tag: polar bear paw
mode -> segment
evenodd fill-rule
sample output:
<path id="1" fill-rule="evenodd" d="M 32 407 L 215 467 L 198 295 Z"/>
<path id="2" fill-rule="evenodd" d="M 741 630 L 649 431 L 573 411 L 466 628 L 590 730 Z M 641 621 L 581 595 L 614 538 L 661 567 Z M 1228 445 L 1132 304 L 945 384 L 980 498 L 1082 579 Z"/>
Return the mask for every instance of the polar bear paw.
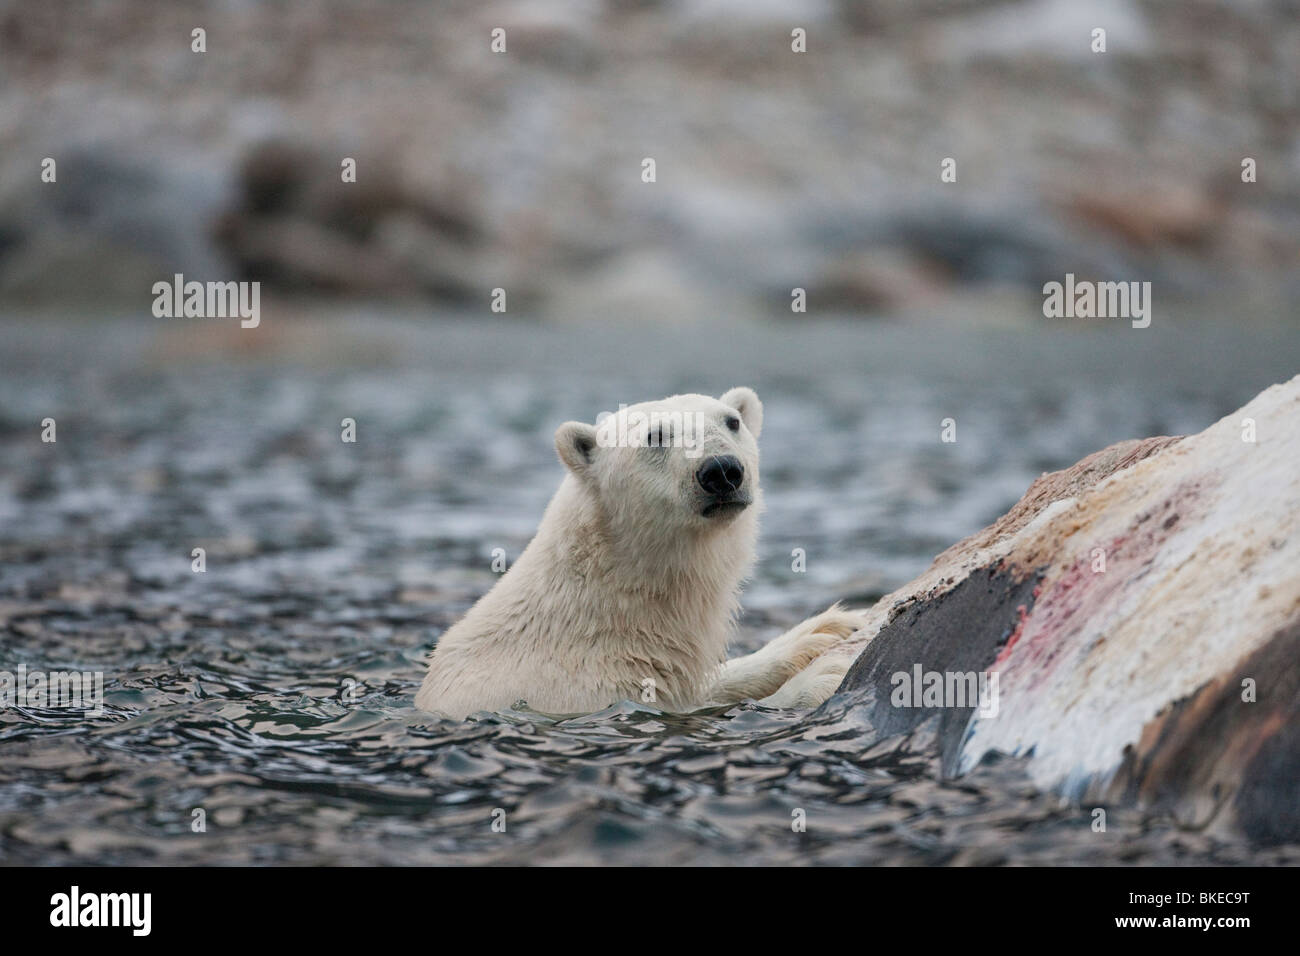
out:
<path id="1" fill-rule="evenodd" d="M 715 702 L 730 703 L 749 698 L 768 698 L 806 669 L 846 643 L 853 634 L 866 623 L 865 612 L 843 608 L 838 603 L 824 612 L 806 620 L 775 639 L 753 654 L 728 661 L 710 695 Z M 847 655 L 850 662 L 856 651 L 854 647 Z M 823 667 L 818 671 L 829 676 L 829 671 Z"/>
<path id="2" fill-rule="evenodd" d="M 804 668 L 832 648 L 851 636 L 866 623 L 865 612 L 843 608 L 837 603 L 826 611 L 806 620 L 769 644 L 768 648 L 780 647 L 782 656 L 791 667 L 791 676 Z"/>
<path id="3" fill-rule="evenodd" d="M 783 684 L 777 691 L 759 701 L 766 706 L 787 709 L 805 709 L 819 706 L 832 696 L 838 689 L 861 648 L 859 644 L 841 643 L 826 652 Z"/>

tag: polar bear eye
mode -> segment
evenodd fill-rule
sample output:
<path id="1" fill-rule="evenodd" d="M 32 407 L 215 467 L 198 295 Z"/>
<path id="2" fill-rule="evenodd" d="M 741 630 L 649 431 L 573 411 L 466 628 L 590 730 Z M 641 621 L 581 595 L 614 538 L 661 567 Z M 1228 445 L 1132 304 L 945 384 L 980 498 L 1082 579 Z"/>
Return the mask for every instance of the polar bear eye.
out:
<path id="1" fill-rule="evenodd" d="M 740 420 L 734 416 L 728 416 L 726 420 L 726 425 L 728 429 L 734 432 L 738 431 L 740 426 Z"/>
<path id="2" fill-rule="evenodd" d="M 661 426 L 659 426 L 650 430 L 647 437 L 647 445 L 651 447 L 664 448 L 668 447 L 671 442 L 671 431 Z"/>

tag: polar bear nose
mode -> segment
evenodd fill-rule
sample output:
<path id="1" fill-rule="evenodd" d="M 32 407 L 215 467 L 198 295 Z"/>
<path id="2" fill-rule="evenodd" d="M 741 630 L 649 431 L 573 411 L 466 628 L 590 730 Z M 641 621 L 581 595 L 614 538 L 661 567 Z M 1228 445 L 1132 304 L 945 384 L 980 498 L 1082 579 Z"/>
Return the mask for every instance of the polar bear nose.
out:
<path id="1" fill-rule="evenodd" d="M 744 478 L 744 469 L 742 463 L 735 456 L 714 456 L 706 461 L 696 473 L 696 480 L 706 492 L 719 497 L 729 495 L 739 490 Z"/>

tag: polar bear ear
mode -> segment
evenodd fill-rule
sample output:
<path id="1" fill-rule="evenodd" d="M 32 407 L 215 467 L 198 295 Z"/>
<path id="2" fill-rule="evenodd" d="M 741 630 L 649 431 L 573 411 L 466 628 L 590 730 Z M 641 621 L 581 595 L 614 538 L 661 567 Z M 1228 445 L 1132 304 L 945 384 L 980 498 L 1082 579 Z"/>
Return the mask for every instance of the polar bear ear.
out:
<path id="1" fill-rule="evenodd" d="M 763 409 L 762 404 L 755 392 L 749 388 L 744 386 L 733 388 L 722 395 L 719 400 L 724 404 L 736 409 L 739 413 L 746 426 L 756 439 L 761 433 L 763 419 Z"/>
<path id="2" fill-rule="evenodd" d="M 560 425 L 555 434 L 555 446 L 561 462 L 574 474 L 581 476 L 588 471 L 593 461 L 597 443 L 597 431 L 592 425 L 575 421 L 571 421 Z"/>

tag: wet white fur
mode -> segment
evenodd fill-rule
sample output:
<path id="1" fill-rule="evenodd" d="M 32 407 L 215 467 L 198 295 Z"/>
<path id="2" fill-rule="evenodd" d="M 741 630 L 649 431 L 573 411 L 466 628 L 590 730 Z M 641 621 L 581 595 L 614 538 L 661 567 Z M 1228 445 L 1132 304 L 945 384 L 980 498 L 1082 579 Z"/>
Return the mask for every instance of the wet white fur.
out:
<path id="1" fill-rule="evenodd" d="M 537 535 L 501 580 L 440 638 L 416 701 L 418 708 L 460 718 L 477 711 L 507 709 L 522 699 L 534 710 L 554 714 L 588 713 L 623 699 L 652 700 L 655 706 L 675 711 L 774 695 L 768 702 L 781 706 L 813 706 L 832 694 L 852 655 L 831 655 L 802 683 L 796 676 L 825 651 L 838 647 L 863 621 L 859 613 L 834 607 L 792 629 L 753 654 L 726 662 L 727 642 L 733 631 L 741 584 L 754 562 L 761 501 L 757 439 L 762 426 L 762 406 L 753 390 L 736 387 L 717 399 L 689 393 L 620 410 L 629 423 L 652 412 L 701 415 L 698 456 L 681 447 L 609 447 L 597 441 L 596 427 L 571 421 L 556 430 L 556 450 L 569 472 L 544 513 Z M 744 488 L 753 504 L 734 516 L 706 517 L 699 513 L 708 500 L 694 476 L 707 456 L 735 455 L 745 466 Z M 729 416 L 742 420 L 736 433 L 726 427 Z"/>

